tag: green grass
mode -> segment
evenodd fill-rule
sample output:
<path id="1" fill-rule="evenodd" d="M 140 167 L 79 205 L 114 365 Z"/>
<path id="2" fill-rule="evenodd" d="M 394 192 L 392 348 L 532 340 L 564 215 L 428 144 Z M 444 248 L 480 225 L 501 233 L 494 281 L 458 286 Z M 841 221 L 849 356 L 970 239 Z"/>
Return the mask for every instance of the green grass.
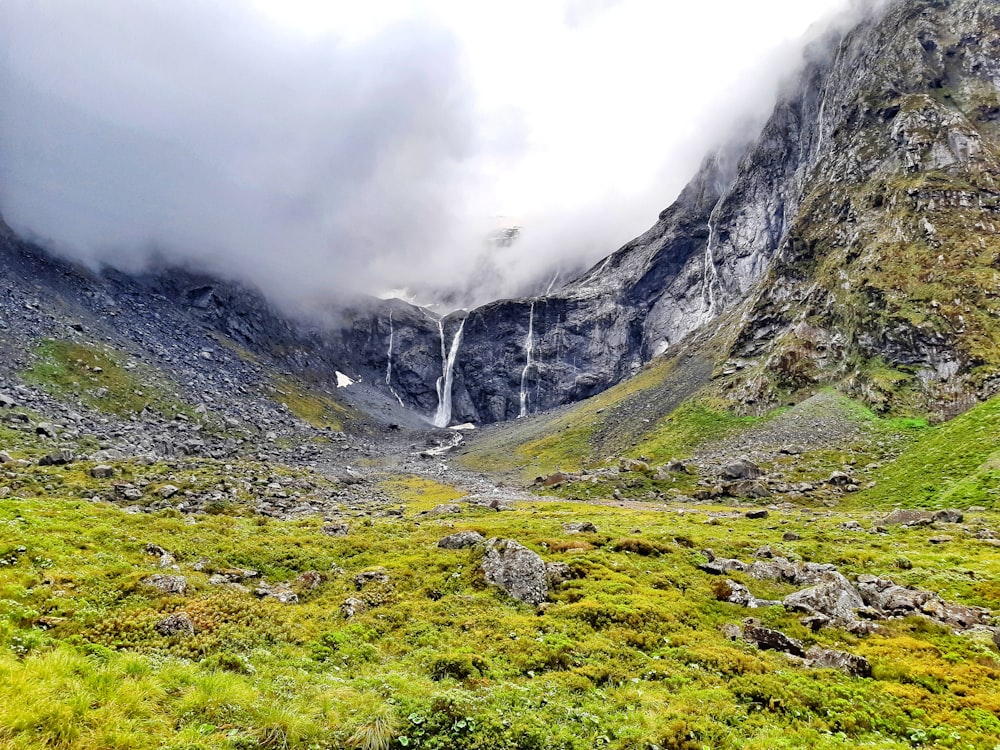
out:
<path id="1" fill-rule="evenodd" d="M 190 418 L 197 417 L 192 407 L 173 396 L 178 390 L 148 368 L 137 363 L 130 368 L 124 365 L 128 357 L 107 347 L 92 346 L 70 341 L 47 339 L 36 347 L 34 364 L 22 374 L 26 381 L 42 388 L 57 397 L 77 399 L 88 407 L 119 416 L 130 416 L 148 409 L 170 419 L 181 413 Z"/>
<path id="2" fill-rule="evenodd" d="M 895 461 L 883 468 L 877 475 L 877 486 L 863 495 L 859 500 L 872 504 L 896 504 L 911 507 L 968 507 L 974 505 L 1000 509 L 1000 397 L 996 397 L 950 421 L 936 427 L 920 430 L 923 434 Z"/>
<path id="3" fill-rule="evenodd" d="M 688 458 L 700 447 L 708 442 L 718 440 L 760 422 L 762 418 L 738 416 L 721 408 L 717 408 L 708 400 L 696 398 L 685 402 L 669 415 L 660 421 L 653 429 L 629 454 L 634 457 L 643 456 L 654 464 L 661 464 L 673 459 Z"/>
<path id="4" fill-rule="evenodd" d="M 273 379 L 269 392 L 275 400 L 286 405 L 295 416 L 316 428 L 340 431 L 344 429 L 345 420 L 351 418 L 351 410 L 328 395 L 288 378 L 280 377 Z"/>
<path id="5" fill-rule="evenodd" d="M 778 655 L 726 640 L 719 629 L 748 615 L 739 607 L 715 601 L 711 577 L 697 569 L 702 547 L 748 560 L 762 544 L 802 559 L 836 563 L 845 574 L 874 573 L 938 591 L 949 600 L 1000 609 L 1000 560 L 986 544 L 929 545 L 934 529 L 892 529 L 887 537 L 848 532 L 838 526 L 847 517 L 870 523 L 865 513 L 830 516 L 792 510 L 774 512 L 766 521 L 750 521 L 724 507 L 686 506 L 683 514 L 641 507 L 632 510 L 561 501 L 526 503 L 511 512 L 470 509 L 436 520 L 418 514 L 428 506 L 456 498 L 457 489 L 414 475 L 387 478 L 379 488 L 408 504 L 404 516 L 372 517 L 354 524 L 348 537 L 326 537 L 318 517 L 284 522 L 244 515 L 127 514 L 112 505 L 82 500 L 108 488 L 77 465 L 21 469 L 0 479 L 19 496 L 0 499 L 0 744 L 12 748 L 510 748 L 819 748 L 993 747 L 1000 728 L 1000 667 L 995 650 L 910 619 L 889 623 L 882 634 L 861 639 L 835 629 L 811 633 L 779 607 L 752 613 L 797 638 L 866 655 L 875 666 L 875 679 L 852 679 L 835 672 L 807 670 Z M 437 549 L 438 538 L 465 529 L 517 539 L 550 561 L 566 562 L 579 577 L 557 590 L 543 613 L 515 602 L 484 584 L 475 551 Z M 208 585 L 213 568 L 254 567 L 270 582 L 289 581 L 311 569 L 323 574 L 318 589 L 300 589 L 301 603 L 285 605 Z M 195 492 L 245 476 L 267 477 L 282 467 L 192 461 L 183 467 L 118 465 L 119 477 L 141 480 L 183 475 Z M 158 595 L 140 582 L 158 569 L 145 544 L 158 544 L 171 551 L 190 588 L 184 596 Z M 155 632 L 156 621 L 181 609 L 195 622 L 196 635 L 165 637 Z M 350 595 L 364 599 L 372 609 L 351 620 L 342 618 L 338 605 Z M 741 578 L 758 596 L 781 597 L 793 587 Z M 383 566 L 390 582 L 357 589 L 353 576 Z M 563 523 L 585 519 L 597 524 L 597 533 L 566 535 Z M 803 534 L 797 543 L 780 540 L 789 528 Z M 976 524 L 1000 521 L 992 514 Z"/>

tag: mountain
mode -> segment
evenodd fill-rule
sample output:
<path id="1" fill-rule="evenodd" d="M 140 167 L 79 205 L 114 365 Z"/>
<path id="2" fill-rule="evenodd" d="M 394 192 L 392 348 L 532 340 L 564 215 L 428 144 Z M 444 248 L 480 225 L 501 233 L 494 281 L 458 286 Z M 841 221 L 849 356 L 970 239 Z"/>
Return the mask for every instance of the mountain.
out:
<path id="1" fill-rule="evenodd" d="M 720 390 L 744 412 L 758 414 L 831 383 L 882 411 L 901 410 L 945 419 L 998 391 L 998 305 L 997 179 L 1000 130 L 996 14 L 988 2 L 957 1 L 888 3 L 845 31 L 833 31 L 811 44 L 760 134 L 732 142 L 705 159 L 701 169 L 651 229 L 573 281 L 538 297 L 502 300 L 444 317 L 401 302 L 358 298 L 331 300 L 326 309 L 290 312 L 273 306 L 251 288 L 167 266 L 136 275 L 106 269 L 88 277 L 112 298 L 126 289 L 169 300 L 177 311 L 323 387 L 334 388 L 338 371 L 365 382 L 389 400 L 437 421 L 496 423 L 584 399 L 624 380 L 658 356 L 682 356 L 692 343 L 712 336 Z M 5 227 L 5 245 L 19 244 Z"/>

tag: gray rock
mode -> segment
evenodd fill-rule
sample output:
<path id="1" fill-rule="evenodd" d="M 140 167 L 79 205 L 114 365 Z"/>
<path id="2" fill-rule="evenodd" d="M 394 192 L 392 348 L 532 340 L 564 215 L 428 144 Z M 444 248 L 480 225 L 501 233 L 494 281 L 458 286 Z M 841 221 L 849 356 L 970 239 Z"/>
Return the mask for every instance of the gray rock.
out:
<path id="1" fill-rule="evenodd" d="M 195 626 L 193 621 L 188 613 L 181 611 L 167 616 L 157 622 L 155 628 L 159 634 L 164 636 L 191 635 L 195 634 Z"/>
<path id="2" fill-rule="evenodd" d="M 961 511 L 954 509 L 946 509 L 935 512 L 932 516 L 933 521 L 942 523 L 955 524 L 962 523 L 964 520 L 964 515 Z"/>
<path id="3" fill-rule="evenodd" d="M 550 588 L 556 588 L 567 582 L 577 577 L 571 568 L 568 564 L 561 562 L 550 562 L 545 564 L 547 579 Z"/>
<path id="4" fill-rule="evenodd" d="M 872 667 L 866 658 L 841 651 L 812 646 L 805 653 L 806 663 L 808 667 L 837 669 L 853 677 L 867 678 L 872 676 Z"/>
<path id="5" fill-rule="evenodd" d="M 67 465 L 71 463 L 75 460 L 75 454 L 69 449 L 64 448 L 48 454 L 40 459 L 38 463 L 41 466 L 56 466 Z"/>
<path id="6" fill-rule="evenodd" d="M 896 509 L 878 522 L 882 525 L 918 525 L 931 523 L 933 520 L 933 514 L 927 511 L 907 509 Z"/>
<path id="7" fill-rule="evenodd" d="M 18 404 L 13 398 L 6 394 L 0 393 L 0 408 L 13 408 Z"/>
<path id="8" fill-rule="evenodd" d="M 763 627 L 757 620 L 750 618 L 743 622 L 743 637 L 746 641 L 755 645 L 762 650 L 775 650 L 801 657 L 805 656 L 805 650 L 801 642 L 786 635 L 779 631 Z"/>
<path id="9" fill-rule="evenodd" d="M 797 541 L 801 540 L 801 536 L 795 532 L 788 531 L 783 534 L 782 539 L 787 542 Z"/>
<path id="10" fill-rule="evenodd" d="M 186 577 L 178 575 L 155 574 L 142 580 L 142 584 L 148 587 L 156 589 L 164 593 L 182 595 L 186 592 L 187 584 Z"/>
<path id="11" fill-rule="evenodd" d="M 746 607 L 752 609 L 763 607 L 776 606 L 782 603 L 777 601 L 757 599 L 746 586 L 728 578 L 724 583 L 730 593 L 720 600 Z"/>
<path id="12" fill-rule="evenodd" d="M 0 465 L 12 464 L 16 461 L 5 451 L 0 451 Z"/>
<path id="13" fill-rule="evenodd" d="M 340 612 L 345 619 L 350 619 L 368 610 L 370 606 L 364 601 L 354 597 L 349 597 L 343 601 L 340 607 Z"/>
<path id="14" fill-rule="evenodd" d="M 788 610 L 823 615 L 836 624 L 846 625 L 854 622 L 857 618 L 856 611 L 865 607 L 865 603 L 860 595 L 845 577 L 838 573 L 830 573 L 828 579 L 822 583 L 786 596 L 782 603 Z"/>
<path id="15" fill-rule="evenodd" d="M 57 437 L 58 433 L 56 426 L 47 422 L 40 422 L 35 427 L 36 434 L 46 437 L 53 438 Z"/>
<path id="16" fill-rule="evenodd" d="M 545 564 L 539 555 L 513 540 L 493 538 L 486 542 L 486 551 L 480 566 L 488 583 L 501 588 L 514 598 L 520 601 L 537 605 L 545 601 L 548 595 L 548 578 Z"/>
<path id="17" fill-rule="evenodd" d="M 763 476 L 763 471 L 756 464 L 745 458 L 739 460 L 724 466 L 721 473 L 723 478 L 731 480 L 752 480 Z"/>
<path id="18" fill-rule="evenodd" d="M 756 509 L 745 512 L 745 517 L 752 520 L 768 518 L 769 512 L 765 509 Z"/>
<path id="19" fill-rule="evenodd" d="M 163 499 L 168 499 L 179 493 L 179 488 L 170 484 L 166 484 L 157 489 L 156 494 Z"/>
<path id="20" fill-rule="evenodd" d="M 463 531 L 445 537 L 440 539 L 437 546 L 440 548 L 454 550 L 475 547 L 485 542 L 485 538 L 480 533 L 473 531 Z"/>
<path id="21" fill-rule="evenodd" d="M 592 522 L 586 521 L 581 522 L 571 522 L 563 524 L 563 528 L 566 533 L 574 534 L 579 533 L 597 533 L 598 529 Z"/>
<path id="22" fill-rule="evenodd" d="M 269 584 L 261 582 L 254 591 L 255 596 L 259 598 L 265 598 L 274 599 L 285 604 L 294 604 L 299 602 L 298 596 L 287 583 Z"/>
<path id="23" fill-rule="evenodd" d="M 106 465 L 99 465 L 92 467 L 90 473 L 93 478 L 102 479 L 110 478 L 114 476 L 115 471 L 113 467 Z"/>
<path id="24" fill-rule="evenodd" d="M 347 536 L 350 529 L 349 524 L 340 522 L 329 522 L 324 524 L 321 529 L 322 533 L 332 537 Z"/>
<path id="25" fill-rule="evenodd" d="M 361 572 L 354 576 L 354 582 L 359 591 L 368 584 L 373 582 L 383 584 L 389 582 L 389 576 L 385 568 L 379 567 L 370 570 Z"/>
<path id="26" fill-rule="evenodd" d="M 455 514 L 461 513 L 462 510 L 460 506 L 456 504 L 441 504 L 421 513 L 421 515 L 437 516 Z"/>

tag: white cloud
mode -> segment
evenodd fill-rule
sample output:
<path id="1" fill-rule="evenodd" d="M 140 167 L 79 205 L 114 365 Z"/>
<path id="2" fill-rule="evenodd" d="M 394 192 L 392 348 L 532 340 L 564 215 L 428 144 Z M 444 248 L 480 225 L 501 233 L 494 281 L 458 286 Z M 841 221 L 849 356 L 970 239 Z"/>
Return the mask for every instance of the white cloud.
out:
<path id="1" fill-rule="evenodd" d="M 445 0 L 382 0 L 370 4 L 336 0 L 143 0 L 5 0 L 0 5 L 0 207 L 12 225 L 51 238 L 58 247 L 88 257 L 143 258 L 152 249 L 248 277 L 276 295 L 313 295 L 443 279 L 456 282 L 473 273 L 480 235 L 496 215 L 515 216 L 528 225 L 521 253 L 508 256 L 509 278 L 483 293 L 501 293 L 560 259 L 596 259 L 646 227 L 684 184 L 707 147 L 725 131 L 737 112 L 769 107 L 790 49 L 812 21 L 847 4 L 844 0 L 706 0 L 688 4 L 649 0 L 509 0 L 503 4 Z"/>

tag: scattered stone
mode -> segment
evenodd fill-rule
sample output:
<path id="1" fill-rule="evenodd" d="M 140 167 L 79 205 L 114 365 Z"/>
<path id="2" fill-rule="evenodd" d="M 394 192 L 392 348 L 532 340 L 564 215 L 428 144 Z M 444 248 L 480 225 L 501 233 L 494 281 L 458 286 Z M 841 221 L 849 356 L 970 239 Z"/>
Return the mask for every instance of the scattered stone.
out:
<path id="1" fill-rule="evenodd" d="M 41 466 L 56 466 L 67 465 L 71 463 L 75 460 L 75 454 L 70 450 L 64 448 L 48 454 L 40 459 L 38 463 Z"/>
<path id="2" fill-rule="evenodd" d="M 789 637 L 779 631 L 763 627 L 760 622 L 752 618 L 747 618 L 743 623 L 742 635 L 745 640 L 755 645 L 762 650 L 774 650 L 802 657 L 806 655 L 802 642 Z"/>
<path id="3" fill-rule="evenodd" d="M 13 458 L 5 451 L 0 451 L 0 465 L 11 464 L 15 462 Z"/>
<path id="4" fill-rule="evenodd" d="M 775 554 L 769 545 L 765 545 L 760 547 L 755 551 L 754 556 L 759 559 L 771 559 L 775 558 Z"/>
<path id="5" fill-rule="evenodd" d="M 886 616 L 903 616 L 918 614 L 925 616 L 941 624 L 961 630 L 966 630 L 978 625 L 988 625 L 990 620 L 990 612 L 982 608 L 946 603 L 936 594 L 929 591 L 904 587 L 897 584 L 891 580 L 869 575 L 862 575 L 857 578 L 858 591 L 866 604 Z"/>
<path id="6" fill-rule="evenodd" d="M 461 513 L 461 507 L 456 504 L 440 504 L 429 510 L 423 512 L 421 515 L 437 516 Z"/>
<path id="7" fill-rule="evenodd" d="M 90 473 L 93 478 L 100 479 L 105 479 L 113 477 L 115 472 L 113 467 L 106 465 L 99 465 L 92 467 Z"/>
<path id="8" fill-rule="evenodd" d="M 729 483 L 724 486 L 725 493 L 732 497 L 744 499 L 761 499 L 771 497 L 770 491 L 763 482 L 749 480 Z"/>
<path id="9" fill-rule="evenodd" d="M 755 509 L 745 512 L 745 518 L 753 520 L 766 518 L 769 516 L 769 512 L 765 509 Z"/>
<path id="10" fill-rule="evenodd" d="M 386 569 L 382 567 L 378 567 L 370 570 L 361 572 L 354 576 L 354 583 L 359 590 L 369 583 L 375 582 L 383 584 L 389 582 L 389 577 Z"/>
<path id="11" fill-rule="evenodd" d="M 548 583 L 551 588 L 555 588 L 577 577 L 571 568 L 567 563 L 559 562 L 550 562 L 545 564 L 546 572 Z"/>
<path id="12" fill-rule="evenodd" d="M 168 554 L 168 551 L 160 546 L 152 543 L 147 543 L 144 548 L 145 553 L 157 557 L 162 557 Z"/>
<path id="13" fill-rule="evenodd" d="M 907 509 L 896 509 L 879 522 L 883 525 L 904 525 L 909 526 L 930 524 L 933 520 L 933 514 L 927 511 Z"/>
<path id="14" fill-rule="evenodd" d="M 744 458 L 724 466 L 721 473 L 723 478 L 731 480 L 750 480 L 757 479 L 763 476 L 763 471 L 754 463 Z"/>
<path id="15" fill-rule="evenodd" d="M 15 400 L 11 397 L 5 394 L 0 393 L 0 408 L 14 408 L 17 404 Z"/>
<path id="16" fill-rule="evenodd" d="M 50 423 L 46 422 L 40 422 L 35 427 L 36 434 L 46 437 L 53 438 L 57 437 L 58 432 L 56 427 Z"/>
<path id="17" fill-rule="evenodd" d="M 962 512 L 956 509 L 946 509 L 935 512 L 931 518 L 935 522 L 953 524 L 963 523 L 964 519 L 964 516 Z"/>
<path id="18" fill-rule="evenodd" d="M 557 472 L 547 476 L 539 476 L 534 480 L 534 484 L 549 488 L 555 487 L 571 479 L 570 476 L 561 472 Z"/>
<path id="19" fill-rule="evenodd" d="M 298 588 L 309 591 L 314 590 L 320 586 L 323 579 L 322 575 L 317 571 L 306 571 L 295 578 L 293 584 Z"/>
<path id="20" fill-rule="evenodd" d="M 179 493 L 179 488 L 171 484 L 167 484 L 160 487 L 156 492 L 157 495 L 163 499 L 168 499 Z"/>
<path id="21" fill-rule="evenodd" d="M 736 641 L 742 639 L 742 631 L 740 627 L 734 624 L 730 623 L 723 625 L 720 629 L 725 638 L 732 641 Z"/>
<path id="22" fill-rule="evenodd" d="M 935 545 L 946 544 L 952 542 L 954 538 L 952 536 L 945 535 L 941 535 L 928 538 L 928 542 Z"/>
<path id="23" fill-rule="evenodd" d="M 362 600 L 354 597 L 349 597 L 343 601 L 339 608 L 341 613 L 347 620 L 368 610 L 369 608 L 368 604 Z"/>
<path id="24" fill-rule="evenodd" d="M 439 540 L 437 547 L 444 549 L 449 549 L 454 550 L 474 547 L 485 542 L 483 535 L 474 531 L 462 531 L 445 537 Z"/>
<path id="25" fill-rule="evenodd" d="M 762 600 L 755 598 L 746 586 L 731 579 L 727 579 L 717 586 L 713 586 L 717 599 L 752 609 L 780 605 L 781 602 L 769 600 Z"/>
<path id="26" fill-rule="evenodd" d="M 858 521 L 852 520 L 840 524 L 840 528 L 851 531 L 863 532 L 865 530 Z"/>
<path id="27" fill-rule="evenodd" d="M 856 485 L 855 481 L 848 473 L 841 471 L 834 471 L 827 480 L 827 483 L 833 486 L 845 488 L 851 485 Z"/>
<path id="28" fill-rule="evenodd" d="M 782 539 L 786 542 L 798 541 L 801 540 L 801 536 L 797 533 L 789 531 L 784 533 Z"/>
<path id="29" fill-rule="evenodd" d="M 520 601 L 538 605 L 545 601 L 548 595 L 548 587 L 547 572 L 545 564 L 539 555 L 513 540 L 493 538 L 486 542 L 486 551 L 481 566 L 487 582 L 492 585 L 500 587 L 512 597 Z"/>
<path id="30" fill-rule="evenodd" d="M 836 669 L 853 677 L 867 678 L 872 676 L 872 667 L 866 658 L 841 651 L 812 646 L 805 653 L 806 665 L 813 668 L 825 668 Z"/>
<path id="31" fill-rule="evenodd" d="M 826 581 L 814 586 L 791 594 L 785 597 L 783 604 L 790 611 L 803 612 L 809 615 L 822 615 L 838 625 L 848 625 L 857 620 L 856 612 L 866 606 L 861 596 L 844 576 L 839 573 L 831 573 Z"/>
<path id="32" fill-rule="evenodd" d="M 640 460 L 622 458 L 619 462 L 619 472 L 632 473 L 652 474 L 652 470 L 648 463 Z"/>
<path id="33" fill-rule="evenodd" d="M 188 613 L 181 611 L 167 616 L 157 622 L 155 628 L 159 634 L 164 636 L 191 635 L 195 634 L 195 625 Z"/>
<path id="34" fill-rule="evenodd" d="M 598 529 L 592 522 L 586 521 L 581 522 L 572 522 L 563 524 L 564 531 L 571 534 L 582 533 L 597 533 Z"/>
<path id="35" fill-rule="evenodd" d="M 350 527 L 347 523 L 339 522 L 328 522 L 323 525 L 321 529 L 322 533 L 332 537 L 345 536 L 349 534 Z"/>
<path id="36" fill-rule="evenodd" d="M 271 598 L 285 604 L 297 604 L 299 600 L 297 595 L 287 583 L 269 584 L 261 582 L 253 593 L 259 598 Z"/>
<path id="37" fill-rule="evenodd" d="M 160 574 L 155 574 L 142 580 L 142 584 L 149 587 L 154 588 L 166 594 L 175 594 L 182 595 L 186 593 L 187 582 L 185 576 Z"/>

